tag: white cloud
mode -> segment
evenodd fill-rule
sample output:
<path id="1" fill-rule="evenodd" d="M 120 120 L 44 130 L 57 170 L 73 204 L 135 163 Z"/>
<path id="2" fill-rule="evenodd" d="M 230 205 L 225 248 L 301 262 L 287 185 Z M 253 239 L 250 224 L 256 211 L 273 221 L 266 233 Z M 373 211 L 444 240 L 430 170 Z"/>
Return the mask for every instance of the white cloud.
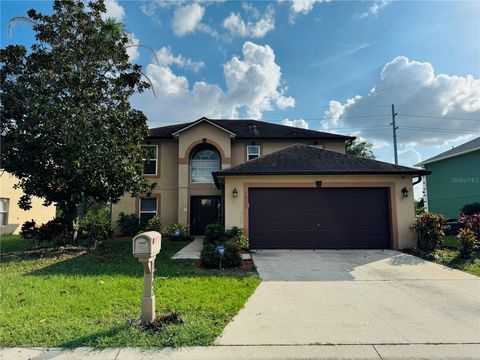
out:
<path id="1" fill-rule="evenodd" d="M 251 5 L 244 5 L 244 9 L 247 14 L 250 14 L 250 19 L 246 21 L 242 19 L 241 15 L 238 13 L 231 13 L 223 22 L 223 27 L 228 30 L 231 36 L 260 38 L 265 36 L 270 31 L 274 30 L 275 26 L 274 7 L 270 4 L 266 9 L 265 13 L 261 16 L 256 8 Z"/>
<path id="2" fill-rule="evenodd" d="M 173 64 L 185 69 L 190 70 L 197 72 L 206 65 L 201 61 L 194 61 L 188 58 L 186 58 L 181 55 L 175 56 L 172 52 L 170 47 L 163 47 L 155 53 L 156 59 L 160 65 L 169 66 Z"/>
<path id="3" fill-rule="evenodd" d="M 311 64 L 310 67 L 320 67 L 350 56 L 366 48 L 370 47 L 373 43 L 362 43 L 364 44 L 359 44 L 352 46 L 349 48 L 338 53 L 338 54 L 328 57 L 323 60 L 322 61 Z"/>
<path id="4" fill-rule="evenodd" d="M 129 44 L 127 45 L 130 45 L 126 50 L 130 62 L 133 62 L 138 59 L 139 55 L 139 50 L 138 46 L 140 42 L 138 38 L 132 33 L 128 33 L 129 39 Z"/>
<path id="5" fill-rule="evenodd" d="M 391 0 L 377 0 L 379 1 L 374 1 L 372 5 L 364 12 L 359 14 L 358 17 L 361 18 L 365 18 L 373 15 L 374 16 L 378 15 L 379 11 L 386 6 L 391 3 Z"/>
<path id="6" fill-rule="evenodd" d="M 172 23 L 172 28 L 175 35 L 179 36 L 183 36 L 187 34 L 192 33 L 196 31 L 204 15 L 205 11 L 203 7 L 196 3 L 193 3 L 188 5 L 178 7 L 174 12 Z"/>
<path id="7" fill-rule="evenodd" d="M 124 20 L 125 16 L 125 11 L 123 7 L 116 1 L 118 0 L 107 0 L 105 1 L 106 11 L 107 9 L 106 14 L 102 15 L 104 19 L 109 18 L 113 18 L 117 21 L 121 22 Z"/>
<path id="8" fill-rule="evenodd" d="M 133 101 L 135 106 L 142 110 L 153 124 L 158 126 L 163 121 L 190 121 L 202 116 L 230 118 L 244 116 L 255 118 L 261 118 L 263 112 L 274 109 L 294 106 L 295 100 L 285 94 L 286 89 L 281 87 L 281 68 L 276 64 L 274 51 L 267 45 L 261 46 L 248 41 L 243 44 L 241 57 L 234 56 L 223 65 L 226 87 L 225 91 L 219 85 L 200 81 L 191 85 L 186 77 L 175 74 L 167 64 L 169 61 L 173 65 L 173 60 L 164 60 L 164 64 L 149 64 L 146 69 L 146 73 L 153 83 L 157 97 L 153 96 L 151 92 L 146 92 L 135 96 Z M 165 59 L 171 59 L 167 55 Z"/>
<path id="9" fill-rule="evenodd" d="M 303 119 L 299 119 L 291 120 L 287 118 L 281 121 L 282 125 L 306 129 L 309 129 L 309 125 L 308 122 Z"/>
<path id="10" fill-rule="evenodd" d="M 322 129 L 341 127 L 361 130 L 362 136 L 378 141 L 391 142 L 392 128 L 388 126 L 391 121 L 390 104 L 395 104 L 395 109 L 398 114 L 396 121 L 399 128 L 397 134 L 399 143 L 420 146 L 442 146 L 448 141 L 455 141 L 468 135 L 473 135 L 480 132 L 480 79 L 475 79 L 472 75 L 462 76 L 452 76 L 445 74 L 435 74 L 434 68 L 430 63 L 413 61 L 400 55 L 384 66 L 379 80 L 371 91 L 364 96 L 357 95 L 343 103 L 335 100 L 330 101 L 330 108 L 325 114 Z"/>
<path id="11" fill-rule="evenodd" d="M 329 0 L 291 0 L 291 5 L 289 19 L 290 22 L 293 23 L 295 22 L 296 18 L 299 14 L 303 14 L 304 15 L 309 13 L 313 8 L 316 3 L 329 2 L 331 1 Z"/>

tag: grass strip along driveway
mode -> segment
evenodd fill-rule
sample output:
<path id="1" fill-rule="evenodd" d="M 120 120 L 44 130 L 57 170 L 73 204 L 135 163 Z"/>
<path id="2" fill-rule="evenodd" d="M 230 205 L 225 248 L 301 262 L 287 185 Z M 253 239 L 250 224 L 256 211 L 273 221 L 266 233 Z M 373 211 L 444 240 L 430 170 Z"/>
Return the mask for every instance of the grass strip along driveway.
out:
<path id="1" fill-rule="evenodd" d="M 25 251 L 20 244 L 28 244 L 15 235 L 2 238 L 0 321 L 0 346 L 75 347 L 83 346 L 102 347 L 149 347 L 210 345 L 253 292 L 260 281 L 253 271 L 225 270 L 205 270 L 198 267 L 198 262 L 187 260 L 170 260 L 171 256 L 187 243 L 165 241 L 156 262 L 155 288 L 157 315 L 175 312 L 179 314 L 184 323 L 166 325 L 159 331 L 145 331 L 132 324 L 132 320 L 138 319 L 143 288 L 143 268 L 131 254 L 131 240 L 108 240 L 95 250 L 75 249 L 65 249 L 61 251 Z"/>

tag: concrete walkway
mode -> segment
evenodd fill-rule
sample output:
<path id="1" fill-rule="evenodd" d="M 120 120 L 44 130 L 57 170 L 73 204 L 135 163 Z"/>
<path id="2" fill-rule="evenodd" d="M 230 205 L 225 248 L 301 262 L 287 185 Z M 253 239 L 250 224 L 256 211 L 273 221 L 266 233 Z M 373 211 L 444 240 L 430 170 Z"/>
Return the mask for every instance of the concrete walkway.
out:
<path id="1" fill-rule="evenodd" d="M 480 278 L 457 270 L 453 270 L 397 251 L 298 251 L 272 250 L 253 253 L 253 259 L 263 281 L 236 317 L 226 327 L 216 344 L 223 345 L 294 345 L 332 344 L 460 344 L 471 343 L 480 344 Z"/>
<path id="2" fill-rule="evenodd" d="M 134 348 L 95 350 L 87 348 L 80 348 L 73 350 L 29 348 L 20 348 L 0 349 L 0 359 L 11 360 L 76 360 L 80 359 L 99 360 L 151 360 L 155 359 L 176 360 L 209 360 L 254 359 L 270 360 L 277 359 L 333 359 L 366 360 L 430 359 L 435 360 L 469 360 L 478 359 L 480 352 L 480 344 L 472 345 L 353 345 L 273 346 L 231 346 L 197 347 L 174 349 L 168 348 L 160 350 L 145 350 Z"/>
<path id="3" fill-rule="evenodd" d="M 203 247 L 203 237 L 195 237 L 194 240 L 179 251 L 171 258 L 173 259 L 200 259 L 200 254 Z M 250 254 L 242 254 L 242 259 L 246 260 L 251 259 L 251 258 Z"/>

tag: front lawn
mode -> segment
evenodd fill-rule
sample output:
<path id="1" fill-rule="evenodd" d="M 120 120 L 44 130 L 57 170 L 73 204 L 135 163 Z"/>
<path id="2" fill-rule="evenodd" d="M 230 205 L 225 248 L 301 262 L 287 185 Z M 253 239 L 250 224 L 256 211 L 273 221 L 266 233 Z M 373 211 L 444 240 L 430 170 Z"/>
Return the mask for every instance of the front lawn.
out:
<path id="1" fill-rule="evenodd" d="M 143 268 L 131 254 L 131 240 L 109 240 L 94 251 L 73 248 L 61 251 L 24 251 L 26 243 L 17 236 L 8 236 L 1 239 L 2 260 L 0 266 L 1 273 L 0 328 L 0 346 L 78 347 L 82 346 L 105 347 L 134 347 L 211 345 L 216 338 L 253 292 L 260 281 L 253 271 L 225 271 L 200 269 L 196 261 L 169 259 L 187 243 L 164 241 L 160 255 L 156 259 L 155 288 L 157 314 L 165 314 L 175 311 L 182 317 L 184 323 L 165 325 L 161 332 L 143 331 L 130 323 L 139 317 L 141 296 L 143 291 Z"/>

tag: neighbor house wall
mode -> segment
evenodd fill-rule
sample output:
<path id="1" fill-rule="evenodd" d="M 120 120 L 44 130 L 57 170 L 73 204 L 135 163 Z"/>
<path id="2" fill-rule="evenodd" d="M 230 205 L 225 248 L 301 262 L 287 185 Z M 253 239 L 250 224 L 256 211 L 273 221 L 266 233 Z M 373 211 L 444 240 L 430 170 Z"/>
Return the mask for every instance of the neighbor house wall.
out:
<path id="1" fill-rule="evenodd" d="M 225 225 L 228 229 L 233 226 L 238 226 L 245 229 L 248 235 L 248 188 L 255 187 L 316 187 L 316 181 L 322 181 L 322 187 L 386 187 L 390 189 L 390 209 L 392 221 L 391 225 L 392 237 L 392 248 L 399 249 L 415 246 L 416 240 L 416 235 L 408 229 L 414 219 L 414 203 L 412 179 L 410 176 L 342 176 L 337 176 L 230 176 L 225 179 Z M 401 193 L 401 189 L 405 187 L 409 190 L 409 196 L 405 199 Z M 231 195 L 235 187 L 239 196 L 235 198 Z"/>
<path id="2" fill-rule="evenodd" d="M 432 171 L 432 174 L 427 177 L 427 197 L 428 211 L 436 213 L 440 213 L 444 215 L 448 218 L 458 218 L 461 208 L 466 204 L 474 202 L 480 202 L 480 150 L 423 165 L 427 169 Z"/>
<path id="3" fill-rule="evenodd" d="M 18 234 L 21 228 L 21 225 L 26 221 L 35 220 L 37 224 L 41 224 L 53 219 L 56 213 L 56 209 L 54 205 L 46 206 L 48 207 L 43 206 L 43 199 L 36 197 L 32 197 L 32 208 L 27 211 L 20 209 L 17 202 L 24 193 L 21 189 L 15 189 L 14 186 L 18 181 L 18 179 L 9 173 L 3 172 L 0 178 L 0 198 L 7 199 L 8 212 L 7 219 L 7 225 L 1 227 L 1 234 Z"/>

